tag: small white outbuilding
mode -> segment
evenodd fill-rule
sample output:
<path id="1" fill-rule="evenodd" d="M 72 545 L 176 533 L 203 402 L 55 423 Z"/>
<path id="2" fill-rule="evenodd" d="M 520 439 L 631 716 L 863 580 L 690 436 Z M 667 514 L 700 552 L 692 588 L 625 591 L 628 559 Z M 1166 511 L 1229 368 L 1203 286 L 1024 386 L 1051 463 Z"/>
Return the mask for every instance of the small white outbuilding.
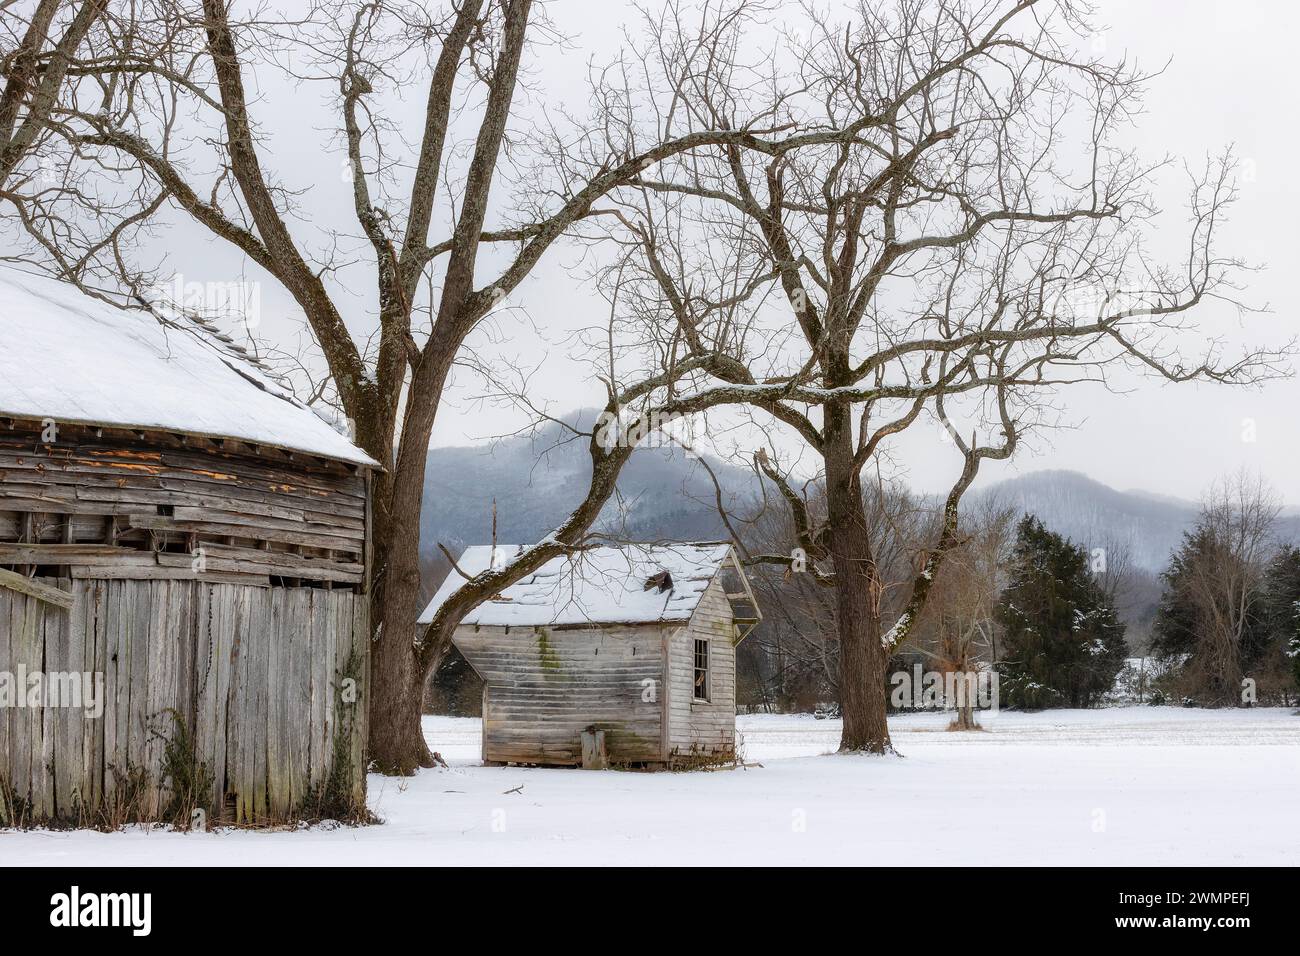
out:
<path id="1" fill-rule="evenodd" d="M 730 761 L 735 757 L 735 648 L 760 620 L 756 602 L 733 548 L 726 543 L 599 546 L 555 559 L 468 614 L 455 632 L 454 643 L 484 683 L 482 757 L 487 763 L 601 766 L 690 767 Z M 456 562 L 468 576 L 505 563 L 522 549 L 518 546 L 470 546 Z M 454 569 L 420 618 L 426 624 L 463 579 Z"/>

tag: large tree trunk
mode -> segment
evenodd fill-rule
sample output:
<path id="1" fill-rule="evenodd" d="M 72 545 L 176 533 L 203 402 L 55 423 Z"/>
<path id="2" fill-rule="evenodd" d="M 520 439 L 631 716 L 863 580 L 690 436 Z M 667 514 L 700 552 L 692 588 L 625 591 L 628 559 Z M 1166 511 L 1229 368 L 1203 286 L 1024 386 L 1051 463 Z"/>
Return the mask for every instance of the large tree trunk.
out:
<path id="1" fill-rule="evenodd" d="M 421 767 L 434 767 L 434 759 L 421 730 L 421 705 L 427 675 L 415 647 L 422 589 L 419 564 L 419 528 L 428 445 L 437 404 L 427 397 L 441 393 L 430 387 L 422 392 L 412 390 L 397 453 L 377 458 L 388 463 L 388 470 L 377 476 L 373 486 L 370 612 L 372 633 L 368 755 L 373 768 L 381 773 L 409 775 Z M 392 448 L 390 431 L 377 442 Z"/>
<path id="2" fill-rule="evenodd" d="M 887 724 L 884 676 L 888 660 L 880 641 L 879 620 L 870 612 L 870 594 L 861 582 L 837 586 L 837 602 L 841 651 L 840 698 L 843 723 L 840 752 L 893 753 Z M 836 554 L 835 561 L 837 574 L 842 573 L 840 555 Z"/>
<path id="3" fill-rule="evenodd" d="M 965 694 L 958 702 L 955 709 L 955 716 L 946 728 L 950 731 L 970 731 L 982 729 L 976 716 L 970 687 Z"/>
<path id="4" fill-rule="evenodd" d="M 404 520 L 376 521 L 376 542 L 373 555 L 374 577 L 370 606 L 373 640 L 372 644 L 369 719 L 369 758 L 375 769 L 382 773 L 408 775 L 420 767 L 433 767 L 434 760 L 421 731 L 421 707 L 424 676 L 415 651 L 416 621 L 419 611 L 420 582 L 418 562 L 419 508 L 407 512 Z"/>
<path id="5" fill-rule="evenodd" d="M 410 775 L 420 767 L 434 767 L 434 759 L 421 730 L 421 707 L 423 682 L 413 649 L 401 647 L 397 642 L 381 641 L 374 644 L 371 662 L 372 686 L 383 690 L 371 696 L 369 739 L 369 760 L 376 771 L 392 775 Z"/>
<path id="6" fill-rule="evenodd" d="M 445 381 L 459 346 L 454 338 L 445 337 L 429 345 L 409 388 L 396 455 L 390 470 L 376 483 L 374 506 L 374 542 L 371 607 L 374 642 L 372 649 L 372 686 L 377 689 L 370 699 L 369 756 L 374 769 L 385 774 L 413 774 L 417 768 L 436 766 L 421 729 L 421 705 L 431 663 L 416 651 L 417 619 L 422 608 L 419 557 L 419 531 L 429 443 Z"/>
<path id="7" fill-rule="evenodd" d="M 876 569 L 859 479 L 853 463 L 852 437 L 846 412 L 828 407 L 825 448 L 828 512 L 828 543 L 834 568 L 840 655 L 840 701 L 843 724 L 840 752 L 893 753 L 886 718 L 885 673 L 889 658 L 882 644 Z"/>

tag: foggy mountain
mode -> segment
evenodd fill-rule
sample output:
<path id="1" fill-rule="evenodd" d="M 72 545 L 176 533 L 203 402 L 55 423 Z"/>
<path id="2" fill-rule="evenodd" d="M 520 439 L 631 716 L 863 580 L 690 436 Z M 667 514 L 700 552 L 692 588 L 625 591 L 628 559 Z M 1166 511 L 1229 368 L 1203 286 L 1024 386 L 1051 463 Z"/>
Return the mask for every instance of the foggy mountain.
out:
<path id="1" fill-rule="evenodd" d="M 1047 527 L 1088 548 L 1101 547 L 1127 549 L 1133 566 L 1153 572 L 1163 571 L 1171 554 L 1181 543 L 1183 533 L 1194 525 L 1200 508 L 1199 503 L 1143 490 L 1119 491 L 1075 471 L 1043 470 L 1012 478 L 971 493 L 968 497 L 990 496 L 1039 517 Z M 1300 540 L 1300 514 L 1292 507 L 1281 512 L 1274 530 L 1281 541 Z"/>
<path id="2" fill-rule="evenodd" d="M 496 503 L 497 540 L 506 543 L 531 543 L 548 533 L 580 502 L 589 481 L 590 461 L 584 439 L 568 440 L 560 426 L 548 426 L 534 435 L 507 438 L 488 445 L 434 449 L 430 451 L 421 522 L 422 551 L 432 555 L 439 541 L 456 554 L 463 546 L 491 541 L 494 498 Z M 1129 547 L 1135 565 L 1153 570 L 1161 569 L 1196 515 L 1196 504 L 1138 491 L 1118 491 L 1077 472 L 1048 470 L 1016 477 L 970 493 L 970 499 L 991 497 L 1038 516 L 1047 526 L 1088 547 Z M 677 447 L 637 449 L 619 479 L 619 496 L 603 511 L 599 528 L 631 539 L 683 538 L 710 539 L 727 537 L 714 505 L 714 485 L 700 462 Z M 756 489 L 753 474 L 710 458 L 710 464 L 734 504 L 753 495 Z"/>
<path id="3" fill-rule="evenodd" d="M 1044 470 L 1008 479 L 972 493 L 970 498 L 990 498 L 1036 516 L 1050 529 L 1087 548 L 1126 549 L 1134 566 L 1153 571 L 1163 570 L 1172 551 L 1179 546 L 1183 532 L 1196 522 L 1198 503 L 1140 491 L 1119 491 L 1076 471 Z"/>
<path id="4" fill-rule="evenodd" d="M 551 531 L 581 499 L 589 480 L 590 462 L 585 438 L 573 439 L 560 425 L 549 425 L 533 435 L 504 439 L 490 445 L 433 449 L 429 455 L 421 527 L 422 552 L 432 557 L 440 541 L 456 554 L 466 545 L 491 541 L 493 498 L 497 508 L 497 540 L 503 543 L 531 543 Z M 1138 490 L 1120 491 L 1075 471 L 1043 470 L 1012 478 L 969 493 L 968 501 L 991 497 L 1038 516 L 1049 528 L 1088 548 L 1127 549 L 1133 567 L 1159 573 L 1196 518 L 1198 503 Z M 714 506 L 714 484 L 698 460 L 677 447 L 637 449 L 619 480 L 620 497 L 601 514 L 600 529 L 632 540 L 727 538 Z M 732 507 L 757 494 L 757 482 L 752 472 L 709 458 Z M 1279 533 L 1286 539 L 1300 538 L 1300 516 L 1290 510 L 1279 520 Z M 590 420 L 594 412 L 578 412 L 576 420 Z"/>
<path id="5" fill-rule="evenodd" d="M 549 425 L 531 436 L 508 438 L 489 445 L 432 449 L 429 454 L 421 516 L 421 553 L 432 556 L 441 542 L 455 555 L 466 545 L 491 542 L 493 499 L 496 503 L 497 541 L 504 543 L 532 543 L 554 529 L 584 497 L 592 470 L 586 438 L 574 438 L 560 425 Z M 714 483 L 697 459 L 677 446 L 636 449 L 619 477 L 619 494 L 605 507 L 597 528 L 631 540 L 679 539 L 711 540 L 729 537 L 716 511 Z M 757 494 L 756 480 L 751 473 L 711 458 L 710 466 L 727 492 L 729 506 Z M 592 419 L 594 412 L 577 413 L 584 420 Z"/>

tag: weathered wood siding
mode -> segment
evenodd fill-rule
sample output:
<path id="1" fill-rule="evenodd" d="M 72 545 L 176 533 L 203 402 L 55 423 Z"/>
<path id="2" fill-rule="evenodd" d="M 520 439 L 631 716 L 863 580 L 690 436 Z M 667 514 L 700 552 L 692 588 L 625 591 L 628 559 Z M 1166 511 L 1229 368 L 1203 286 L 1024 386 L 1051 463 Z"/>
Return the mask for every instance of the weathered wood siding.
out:
<path id="1" fill-rule="evenodd" d="M 367 478 L 365 468 L 237 441 L 62 424 L 54 441 L 43 442 L 38 422 L 10 422 L 0 433 L 0 566 L 68 566 L 78 568 L 82 577 L 193 579 L 195 554 L 201 549 L 207 581 L 237 575 L 252 584 L 278 577 L 363 586 L 366 542 Z"/>
<path id="2" fill-rule="evenodd" d="M 604 732 L 608 757 L 615 764 L 662 761 L 662 732 L 663 626 L 655 625 L 578 628 L 511 628 L 464 625 L 456 631 L 455 644 L 484 681 L 483 756 L 486 761 L 575 765 L 581 762 L 581 732 L 591 725 Z"/>
<path id="3" fill-rule="evenodd" d="M 735 753 L 735 658 L 733 613 L 719 575 L 708 587 L 688 626 L 678 628 L 670 639 L 668 700 L 669 724 L 667 738 L 669 762 L 686 763 L 711 757 L 730 758 Z M 710 677 L 710 700 L 706 702 L 693 700 L 694 662 L 694 643 L 698 638 L 709 641 Z"/>
<path id="4" fill-rule="evenodd" d="M 191 581 L 152 581 L 45 578 L 46 585 L 73 589 L 70 611 L 0 586 L 0 674 L 84 672 L 103 675 L 103 715 L 89 720 L 83 710 L 66 707 L 0 707 L 0 792 L 10 807 L 27 806 L 29 822 L 54 818 L 91 824 L 122 814 L 151 820 L 166 806 L 170 795 L 163 771 L 165 738 L 176 739 L 173 711 L 191 740 L 194 758 L 211 772 L 213 784 L 207 803 L 217 818 L 246 824 L 294 819 L 328 797 L 327 780 L 364 805 L 364 753 L 368 631 L 365 597 L 348 591 L 311 588 L 271 588 Z M 130 785 L 143 772 L 149 782 L 142 795 Z"/>

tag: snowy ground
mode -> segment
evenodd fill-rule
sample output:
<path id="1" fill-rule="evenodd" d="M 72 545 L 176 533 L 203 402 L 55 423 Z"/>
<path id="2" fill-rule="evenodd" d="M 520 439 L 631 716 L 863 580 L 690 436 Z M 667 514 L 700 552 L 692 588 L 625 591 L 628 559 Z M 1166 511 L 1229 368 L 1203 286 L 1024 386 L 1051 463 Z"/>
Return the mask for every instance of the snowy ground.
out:
<path id="1" fill-rule="evenodd" d="M 1300 864 L 1300 718 L 1283 709 L 1211 711 L 1131 706 L 1104 710 L 998 714 L 981 734 L 946 734 L 944 715 L 911 715 L 890 721 L 896 744 L 906 759 L 827 756 L 838 740 L 839 722 L 802 716 L 739 717 L 749 769 L 687 774 L 608 772 L 477 767 L 479 722 L 471 719 L 426 718 L 426 735 L 452 766 L 401 781 L 371 776 L 370 803 L 385 825 L 290 833 L 0 832 L 0 859 L 5 865 L 186 864 L 846 864 L 947 866 L 981 864 Z"/>

